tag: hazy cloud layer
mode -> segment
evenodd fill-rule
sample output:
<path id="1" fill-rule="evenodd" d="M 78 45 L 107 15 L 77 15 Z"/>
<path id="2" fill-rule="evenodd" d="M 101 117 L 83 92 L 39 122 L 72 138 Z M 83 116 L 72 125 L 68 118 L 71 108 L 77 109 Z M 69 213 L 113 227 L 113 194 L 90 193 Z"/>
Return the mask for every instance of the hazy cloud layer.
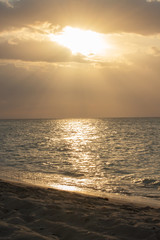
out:
<path id="1" fill-rule="evenodd" d="M 160 60 L 150 56 L 146 58 L 134 56 L 133 64 L 127 67 L 124 63 L 119 68 L 115 63 L 114 67 L 107 66 L 97 69 L 93 67 L 76 66 L 59 66 L 44 64 L 37 65 L 30 67 L 24 62 L 21 66 L 14 63 L 0 65 L 0 117 L 6 118 L 9 117 L 64 117 L 105 117 L 128 116 L 160 116 L 160 97 L 159 93 L 160 85 L 159 77 L 160 73 L 158 62 Z"/>
<path id="2" fill-rule="evenodd" d="M 112 32 L 131 32 L 145 34 L 152 34 L 159 33 L 160 19 L 160 2 L 158 1 L 147 2 L 146 0 L 75 0 L 20 0 L 14 2 L 14 8 L 10 8 L 0 2 L 0 27 L 1 31 L 7 28 L 17 27 L 18 28 L 38 21 L 41 22 L 49 22 L 55 25 L 65 26 L 67 25 L 84 27 L 105 33 Z"/>

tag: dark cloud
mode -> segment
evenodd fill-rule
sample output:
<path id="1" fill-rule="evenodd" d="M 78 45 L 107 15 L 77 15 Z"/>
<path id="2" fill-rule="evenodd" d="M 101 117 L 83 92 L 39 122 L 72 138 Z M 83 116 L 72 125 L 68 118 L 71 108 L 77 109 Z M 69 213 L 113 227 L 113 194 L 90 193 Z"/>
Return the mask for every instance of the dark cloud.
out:
<path id="1" fill-rule="evenodd" d="M 0 44 L 0 58 L 3 59 L 12 59 L 25 61 L 40 62 L 40 61 L 45 62 L 86 62 L 83 55 L 80 54 L 76 55 L 72 55 L 70 50 L 55 43 L 50 41 L 41 41 L 43 42 L 37 41 L 21 41 L 14 44 L 9 44 L 8 42 L 4 42 Z"/>
<path id="2" fill-rule="evenodd" d="M 14 8 L 10 8 L 1 3 L 0 4 L 0 27 L 1 31 L 8 28 L 15 27 L 21 27 L 38 21 L 41 22 L 49 22 L 55 25 L 60 24 L 58 25 L 64 26 L 68 25 L 81 27 L 88 28 L 101 32 L 105 33 L 112 32 L 131 32 L 145 34 L 152 34 L 159 33 L 160 19 L 160 2 L 155 1 L 153 2 L 148 2 L 145 0 L 75 0 L 21 0 L 14 3 Z"/>

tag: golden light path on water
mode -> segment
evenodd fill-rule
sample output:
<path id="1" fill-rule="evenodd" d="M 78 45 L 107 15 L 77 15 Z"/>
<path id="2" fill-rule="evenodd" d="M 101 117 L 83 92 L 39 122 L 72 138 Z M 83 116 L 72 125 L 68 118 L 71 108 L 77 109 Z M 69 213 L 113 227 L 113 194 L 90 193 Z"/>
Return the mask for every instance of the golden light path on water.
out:
<path id="1" fill-rule="evenodd" d="M 64 141 L 66 146 L 69 146 L 69 149 L 72 154 L 68 157 L 67 161 L 70 167 L 67 173 L 71 170 L 70 176 L 65 176 L 63 175 L 59 176 L 59 181 L 63 184 L 55 183 L 51 183 L 50 186 L 58 189 L 72 191 L 90 193 L 95 192 L 88 188 L 90 186 L 96 185 L 96 189 L 101 189 L 102 182 L 103 172 L 101 168 L 101 163 L 99 159 L 99 155 L 97 151 L 96 144 L 93 144 L 93 142 L 97 143 L 100 139 L 98 126 L 95 124 L 93 124 L 94 120 L 81 120 L 69 119 L 67 120 L 61 120 L 64 122 L 61 125 L 61 130 L 63 133 L 63 137 L 62 141 Z M 63 170 L 63 162 L 61 167 Z M 103 179 L 107 182 L 107 178 Z M 101 181 L 96 181 L 99 179 Z M 73 171 L 73 176 L 72 174 Z"/>

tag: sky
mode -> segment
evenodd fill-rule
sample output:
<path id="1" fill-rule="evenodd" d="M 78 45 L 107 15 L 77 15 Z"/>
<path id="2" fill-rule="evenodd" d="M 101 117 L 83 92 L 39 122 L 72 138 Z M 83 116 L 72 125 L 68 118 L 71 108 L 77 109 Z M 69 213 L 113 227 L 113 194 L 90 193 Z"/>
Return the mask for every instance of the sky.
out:
<path id="1" fill-rule="evenodd" d="M 160 117 L 160 96 L 159 92 L 160 86 L 160 1 L 144 0 L 9 0 L 0 0 L 0 119 L 29 118 L 81 118 L 114 117 Z"/>

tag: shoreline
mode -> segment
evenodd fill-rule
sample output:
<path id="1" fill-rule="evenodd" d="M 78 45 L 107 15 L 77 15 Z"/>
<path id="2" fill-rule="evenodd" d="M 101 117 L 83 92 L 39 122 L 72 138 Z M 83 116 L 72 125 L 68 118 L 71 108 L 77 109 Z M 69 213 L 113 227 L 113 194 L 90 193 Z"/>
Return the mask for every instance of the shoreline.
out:
<path id="1" fill-rule="evenodd" d="M 13 182 L 0 179 L 0 239 L 7 240 L 7 239 L 18 240 L 62 240 L 60 239 L 69 240 L 83 240 L 113 240 L 147 239 L 154 240 L 160 239 L 160 208 L 156 209 L 148 206 L 142 206 L 132 203 L 122 202 L 112 199 L 86 195 L 84 194 L 59 190 L 51 188 L 45 188 L 28 184 Z"/>
<path id="2" fill-rule="evenodd" d="M 20 178 L 15 178 L 15 179 L 4 176 L 0 176 L 0 180 L 7 182 L 23 185 L 35 187 L 38 187 L 46 189 L 47 188 L 55 190 L 67 192 L 71 193 L 75 193 L 85 195 L 86 197 L 89 196 L 104 198 L 109 198 L 109 199 L 118 203 L 131 204 L 137 205 L 143 207 L 147 206 L 153 208 L 160 208 L 160 201 L 156 199 L 147 197 L 139 196 L 122 195 L 117 193 L 110 193 L 98 191 L 82 189 L 77 187 L 65 185 L 61 185 L 57 183 L 53 184 L 46 183 L 45 185 L 43 182 L 35 181 L 37 180 L 33 179 L 33 182 L 25 180 L 23 180 Z"/>

